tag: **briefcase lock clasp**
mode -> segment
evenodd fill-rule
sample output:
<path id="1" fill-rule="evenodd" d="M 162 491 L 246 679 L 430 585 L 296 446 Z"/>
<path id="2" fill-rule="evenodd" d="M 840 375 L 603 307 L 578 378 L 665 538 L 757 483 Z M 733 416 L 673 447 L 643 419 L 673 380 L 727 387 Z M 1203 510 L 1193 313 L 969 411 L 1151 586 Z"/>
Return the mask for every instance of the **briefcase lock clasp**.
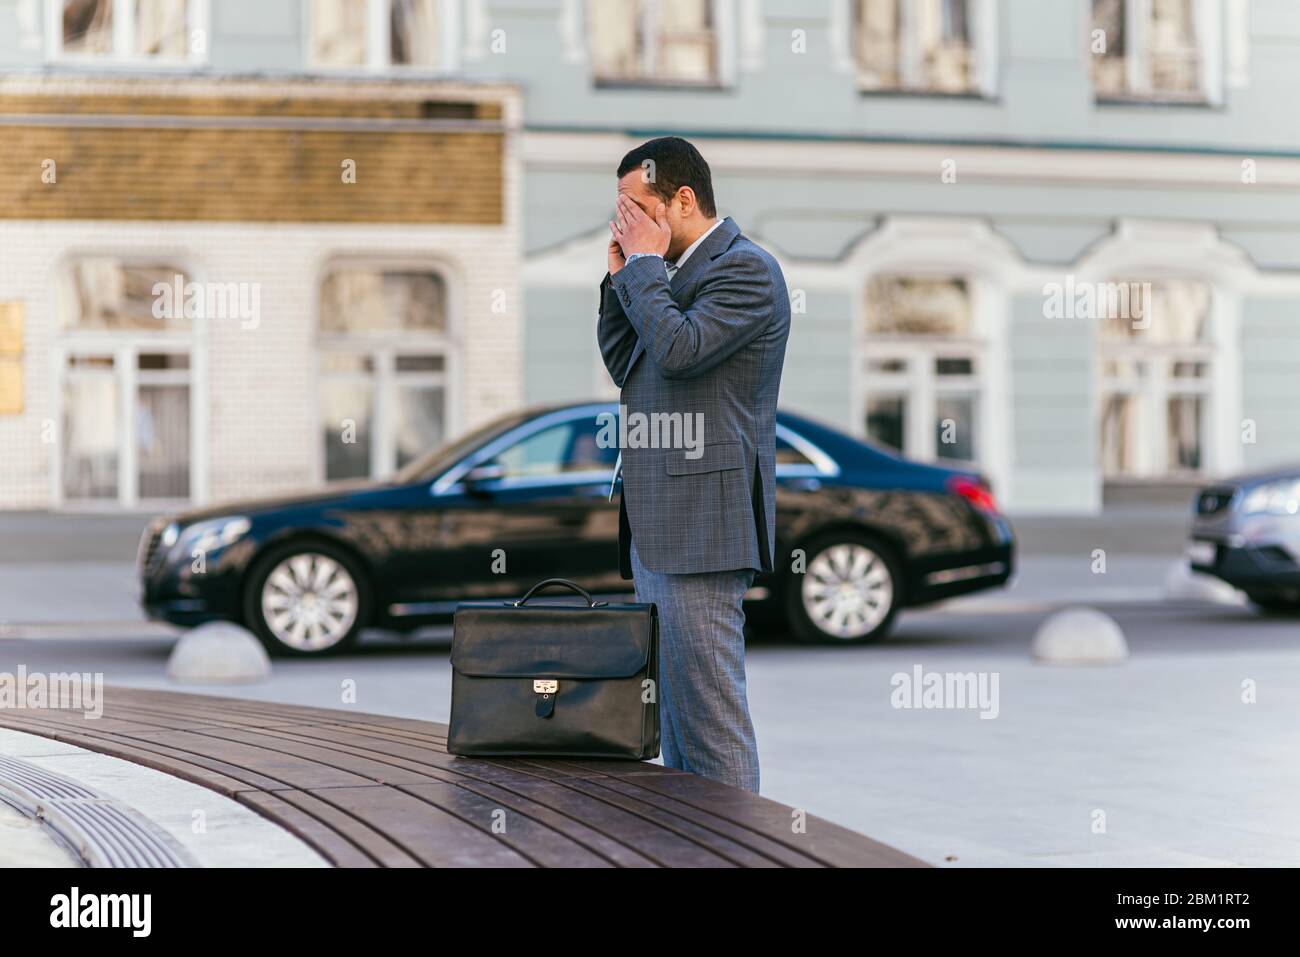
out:
<path id="1" fill-rule="evenodd" d="M 538 679 L 533 681 L 533 689 L 536 695 L 535 702 L 535 713 L 539 718 L 548 719 L 553 716 L 558 695 L 558 681 L 554 679 Z"/>

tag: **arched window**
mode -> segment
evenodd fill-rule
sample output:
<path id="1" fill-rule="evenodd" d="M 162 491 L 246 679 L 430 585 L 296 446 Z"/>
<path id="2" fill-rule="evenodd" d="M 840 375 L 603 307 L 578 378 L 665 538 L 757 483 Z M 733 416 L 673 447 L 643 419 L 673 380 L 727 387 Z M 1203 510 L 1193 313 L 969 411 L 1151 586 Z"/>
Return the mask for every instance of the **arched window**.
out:
<path id="1" fill-rule="evenodd" d="M 188 283 L 184 269 L 167 261 L 96 256 L 79 258 L 69 263 L 62 277 L 57 354 L 61 418 L 59 499 L 65 502 L 110 502 L 126 505 L 190 500 L 192 496 L 193 427 L 192 372 L 194 309 L 187 315 Z"/>
<path id="2" fill-rule="evenodd" d="M 983 344 L 976 334 L 970 282 L 964 278 L 881 273 L 869 281 L 866 293 L 866 326 L 862 341 L 865 432 L 870 439 L 915 458 L 973 462 L 979 457 L 978 423 Z"/>
<path id="3" fill-rule="evenodd" d="M 1108 478 L 1149 477 L 1197 473 L 1205 467 L 1205 433 L 1211 393 L 1213 350 L 1210 324 L 1212 293 L 1208 283 L 1194 280 L 1168 280 L 1152 282 L 1113 282 L 1107 287 L 1114 292 L 1099 303 L 1100 321 L 1098 336 L 1101 370 L 1100 432 L 1103 474 Z"/>
<path id="4" fill-rule="evenodd" d="M 329 479 L 386 476 L 446 440 L 448 424 L 448 382 L 450 355 L 447 284 L 440 272 L 424 267 L 346 265 L 328 269 L 320 289 L 320 404 L 324 475 Z"/>

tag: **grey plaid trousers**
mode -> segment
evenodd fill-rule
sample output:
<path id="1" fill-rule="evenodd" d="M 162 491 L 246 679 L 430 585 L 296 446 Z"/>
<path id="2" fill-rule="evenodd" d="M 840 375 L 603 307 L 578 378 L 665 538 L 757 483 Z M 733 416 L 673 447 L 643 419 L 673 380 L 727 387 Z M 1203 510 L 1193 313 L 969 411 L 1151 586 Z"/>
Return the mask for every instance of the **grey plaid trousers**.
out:
<path id="1" fill-rule="evenodd" d="M 742 600 L 756 573 L 750 569 L 716 572 L 673 574 L 648 571 L 640 562 L 633 541 L 631 555 L 637 601 L 657 604 L 660 624 L 660 663 L 659 694 L 662 754 L 664 766 L 689 771 L 757 794 L 760 778 L 756 740 L 747 700 Z"/>

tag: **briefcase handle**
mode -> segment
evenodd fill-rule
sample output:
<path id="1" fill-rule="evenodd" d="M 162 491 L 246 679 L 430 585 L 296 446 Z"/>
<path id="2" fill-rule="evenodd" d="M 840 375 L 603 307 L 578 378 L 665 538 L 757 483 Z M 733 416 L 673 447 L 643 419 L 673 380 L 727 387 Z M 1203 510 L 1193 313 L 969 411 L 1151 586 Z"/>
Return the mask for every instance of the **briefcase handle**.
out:
<path id="1" fill-rule="evenodd" d="M 572 581 L 559 578 L 551 578 L 535 584 L 521 599 L 511 603 L 514 607 L 522 607 L 536 592 L 553 585 L 563 586 L 583 596 L 587 600 L 589 608 L 606 607 L 607 602 L 596 601 L 590 593 Z"/>

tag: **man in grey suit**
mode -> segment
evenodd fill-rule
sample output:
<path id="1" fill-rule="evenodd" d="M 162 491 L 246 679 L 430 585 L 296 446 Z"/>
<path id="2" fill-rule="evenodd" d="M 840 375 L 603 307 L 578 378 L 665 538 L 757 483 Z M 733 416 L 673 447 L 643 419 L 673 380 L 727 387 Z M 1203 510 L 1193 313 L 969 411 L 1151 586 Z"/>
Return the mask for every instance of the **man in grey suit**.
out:
<path id="1" fill-rule="evenodd" d="M 667 137 L 649 141 L 626 155 L 618 168 L 618 193 L 608 253 L 609 271 L 601 287 L 598 339 L 606 367 L 621 392 L 621 414 L 653 423 L 688 417 L 703 423 L 703 437 L 688 448 L 664 448 L 662 443 L 628 441 L 621 451 L 622 479 L 620 554 L 623 577 L 633 577 L 638 600 L 658 605 L 661 631 L 660 703 L 663 762 L 755 792 L 760 788 L 757 749 L 746 697 L 742 600 L 757 571 L 771 570 L 774 559 L 774 464 L 775 412 L 790 321 L 789 300 L 783 276 L 772 256 L 741 234 L 733 219 L 717 220 L 709 167 L 695 147 L 681 138 Z"/>

